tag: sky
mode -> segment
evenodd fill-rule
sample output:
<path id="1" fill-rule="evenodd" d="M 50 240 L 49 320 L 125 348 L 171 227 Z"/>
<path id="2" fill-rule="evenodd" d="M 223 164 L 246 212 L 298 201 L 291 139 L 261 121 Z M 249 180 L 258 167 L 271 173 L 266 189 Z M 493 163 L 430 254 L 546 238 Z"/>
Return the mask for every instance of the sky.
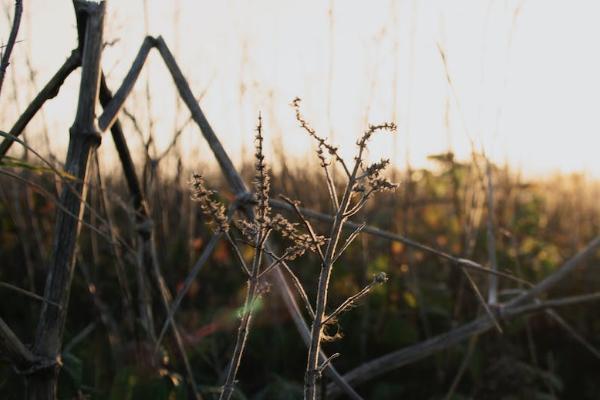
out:
<path id="1" fill-rule="evenodd" d="M 115 91 L 127 71 L 146 33 L 163 36 L 177 59 L 212 126 L 236 162 L 251 155 L 253 131 L 259 111 L 263 116 L 266 139 L 283 147 L 290 160 L 303 161 L 314 146 L 298 126 L 289 103 L 295 96 L 301 97 L 304 115 L 322 136 L 328 136 L 350 158 L 357 137 L 369 125 L 392 120 L 398 124 L 397 135 L 380 135 L 372 144 L 370 158 L 390 157 L 396 166 L 427 166 L 427 155 L 451 150 L 466 159 L 472 150 L 483 151 L 498 163 L 506 162 L 528 174 L 570 173 L 580 171 L 600 177 L 600 112 L 600 2 L 592 0 L 371 0 L 256 0 L 252 1 L 156 0 L 109 0 L 105 31 L 106 47 L 102 64 Z M 6 129 L 35 93 L 30 83 L 29 69 L 34 69 L 36 87 L 42 86 L 66 58 L 77 42 L 71 1 L 28 0 L 25 4 L 24 19 L 10 74 L 0 100 L 0 122 Z M 153 130 L 159 154 L 189 117 L 177 100 L 171 80 L 158 55 L 154 52 L 126 108 L 136 116 L 145 134 Z M 58 155 L 64 152 L 76 107 L 78 74 L 68 80 L 58 98 L 48 103 L 27 134 L 34 138 L 44 122 L 49 128 L 50 146 Z M 188 163 L 210 163 L 211 159 L 196 126 L 188 124 L 179 144 Z M 130 122 L 124 119 L 129 141 L 134 148 L 141 143 Z M 9 28 L 5 14 L 0 17 L 0 40 L 6 40 Z M 114 149 L 107 139 L 101 149 L 104 159 L 114 159 Z M 3 12 L 12 7 L 13 1 L 3 0 Z M 151 94 L 151 106 L 146 103 L 146 90 Z"/>

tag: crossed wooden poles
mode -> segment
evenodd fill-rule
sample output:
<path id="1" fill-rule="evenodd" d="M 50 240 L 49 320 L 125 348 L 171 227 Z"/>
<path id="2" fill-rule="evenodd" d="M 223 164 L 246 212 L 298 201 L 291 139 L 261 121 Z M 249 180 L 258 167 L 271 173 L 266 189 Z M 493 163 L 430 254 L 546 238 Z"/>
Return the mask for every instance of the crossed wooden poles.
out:
<path id="1" fill-rule="evenodd" d="M 50 261 L 41 313 L 33 347 L 28 349 L 0 317 L 0 351 L 26 379 L 29 399 L 55 399 L 63 334 L 75 262 L 75 249 L 81 226 L 88 186 L 88 162 L 93 151 L 101 143 L 102 133 L 110 129 L 121 163 L 136 214 L 138 242 L 138 267 L 136 275 L 138 287 L 138 311 L 148 339 L 156 341 L 153 317 L 148 288 L 150 277 L 157 286 L 180 354 L 184 361 L 191 389 L 197 399 L 202 398 L 197 392 L 192 372 L 172 312 L 171 295 L 164 282 L 157 259 L 150 214 L 118 116 L 140 73 L 150 51 L 156 49 L 167 66 L 178 92 L 209 145 L 229 185 L 239 200 L 240 210 L 253 219 L 253 211 L 243 200 L 249 198 L 247 188 L 206 118 L 168 47 L 162 38 L 146 37 L 130 69 L 118 90 L 113 95 L 107 85 L 100 65 L 105 4 L 74 0 L 80 44 L 19 117 L 0 145 L 0 159 L 4 156 L 45 102 L 56 96 L 65 79 L 78 67 L 82 68 L 80 91 L 76 116 L 71 129 L 65 169 L 73 178 L 63 186 L 56 223 L 52 257 Z M 334 396 L 343 392 L 351 399 L 362 399 L 352 387 L 387 371 L 414 362 L 492 328 L 495 322 L 491 315 L 486 315 L 456 329 L 370 361 L 343 376 L 329 363 L 325 371 L 332 380 L 327 392 Z M 600 245 L 599 236 L 550 276 L 498 308 L 496 318 L 507 319 L 526 313 L 600 298 L 597 293 L 552 301 L 534 302 L 537 298 L 570 274 L 580 262 L 594 254 Z M 408 245 L 420 250 L 434 254 L 448 261 L 452 266 L 505 276 L 471 260 L 460 258 L 402 236 L 366 226 L 364 232 Z M 309 329 L 296 302 L 294 294 L 281 270 L 275 267 L 271 275 L 305 343 L 310 340 Z M 304 209 L 306 217 L 331 221 L 331 216 Z M 98 99 L 103 108 L 102 114 L 96 118 L 95 111 Z M 272 201 L 272 206 L 284 209 L 290 206 L 278 201 Z M 200 258 L 205 260 L 213 249 L 207 246 Z M 348 221 L 346 228 L 354 228 L 358 225 Z M 322 352 L 323 361 L 328 357 Z"/>

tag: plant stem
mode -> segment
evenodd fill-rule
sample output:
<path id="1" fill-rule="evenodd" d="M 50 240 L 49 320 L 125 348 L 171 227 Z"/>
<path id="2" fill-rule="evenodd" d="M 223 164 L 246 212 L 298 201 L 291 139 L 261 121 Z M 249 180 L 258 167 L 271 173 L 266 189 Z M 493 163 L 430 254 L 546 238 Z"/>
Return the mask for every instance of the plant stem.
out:
<path id="1" fill-rule="evenodd" d="M 342 200 L 334 218 L 329 240 L 321 267 L 318 286 L 317 299 L 315 310 L 315 316 L 311 330 L 311 336 L 305 377 L 304 400 L 316 400 L 317 392 L 317 383 L 320 375 L 318 362 L 319 362 L 320 345 L 323 337 L 323 322 L 325 318 L 325 312 L 328 296 L 328 288 L 332 270 L 335 252 L 341 235 L 343 226 L 346 219 L 345 215 L 350 203 L 355 182 L 355 178 L 359 167 L 362 151 L 360 151 L 356 162 L 344 192 Z"/>
<path id="2" fill-rule="evenodd" d="M 223 390 L 219 398 L 221 400 L 226 400 L 230 399 L 234 391 L 235 379 L 239 368 L 249 332 L 257 298 L 259 278 L 260 267 L 266 234 L 263 232 L 257 236 L 256 245 L 253 261 L 250 279 L 248 281 L 248 287 L 242 313 L 242 315 L 238 331 L 232 359 L 230 363 L 227 376 L 223 388 Z"/>
<path id="3" fill-rule="evenodd" d="M 59 210 L 56 223 L 53 253 L 48 273 L 44 297 L 48 300 L 59 304 L 60 308 L 43 303 L 35 340 L 34 353 L 39 356 L 52 359 L 59 357 L 67 313 L 67 309 L 74 269 L 76 245 L 81 226 L 80 220 L 84 210 L 83 206 L 87 193 L 88 162 L 91 153 L 100 143 L 101 138 L 95 119 L 95 108 L 98 97 L 100 77 L 100 64 L 105 3 L 99 4 L 77 1 L 75 5 L 77 13 L 85 14 L 85 34 L 82 61 L 82 69 L 79 101 L 75 121 L 70 131 L 70 139 L 66 163 L 67 172 L 77 178 L 74 191 L 65 186 L 61 195 L 61 203 L 70 213 Z M 59 368 L 58 364 L 54 367 L 39 371 L 28 377 L 27 398 L 31 400 L 36 399 L 54 399 L 56 395 Z M 69 213 L 80 217 L 74 220 Z"/>

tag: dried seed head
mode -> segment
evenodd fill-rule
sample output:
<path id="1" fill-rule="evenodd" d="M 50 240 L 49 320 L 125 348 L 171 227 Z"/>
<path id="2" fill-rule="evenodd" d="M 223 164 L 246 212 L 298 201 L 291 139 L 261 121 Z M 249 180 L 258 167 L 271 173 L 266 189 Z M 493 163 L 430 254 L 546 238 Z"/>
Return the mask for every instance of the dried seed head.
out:
<path id="1" fill-rule="evenodd" d="M 198 174 L 194 174 L 190 183 L 191 185 L 191 199 L 194 201 L 199 203 L 201 212 L 205 215 L 209 217 L 214 230 L 217 232 L 227 232 L 229 228 L 229 225 L 224 205 L 218 201 L 214 199 L 215 192 L 206 188 L 205 182 L 202 176 Z"/>
<path id="2" fill-rule="evenodd" d="M 396 123 L 384 123 L 377 125 L 370 125 L 368 129 L 364 132 L 362 136 L 357 143 L 359 147 L 364 149 L 368 141 L 376 131 L 384 131 L 395 132 L 397 128 Z"/>
<path id="3" fill-rule="evenodd" d="M 298 229 L 298 224 L 289 222 L 286 218 L 279 214 L 277 214 L 271 219 L 270 227 L 275 231 L 279 232 L 281 236 L 289 240 L 291 244 L 285 251 L 287 261 L 288 260 L 293 260 L 303 255 L 307 251 L 317 252 L 317 246 L 321 246 L 325 244 L 325 238 L 322 236 L 316 236 L 316 244 L 309 234 L 300 233 Z"/>
<path id="4" fill-rule="evenodd" d="M 337 320 L 331 320 L 326 324 L 324 325 L 323 329 L 323 333 L 322 340 L 325 342 L 333 342 L 343 338 L 343 334 Z M 335 331 L 333 334 L 330 332 L 330 328 L 332 327 L 335 326 Z"/>
<path id="5" fill-rule="evenodd" d="M 300 125 L 308 134 L 311 137 L 317 141 L 318 148 L 317 150 L 317 154 L 321 162 L 321 166 L 325 166 L 330 164 L 326 159 L 324 149 L 336 160 L 340 162 L 344 162 L 338 153 L 338 147 L 332 145 L 328 143 L 325 139 L 321 137 L 316 133 L 315 129 L 310 126 L 303 116 L 301 112 L 300 107 L 301 99 L 297 97 L 290 103 L 295 110 L 295 116 Z"/>
<path id="6" fill-rule="evenodd" d="M 373 279 L 373 283 L 380 284 L 387 282 L 388 278 L 387 274 L 385 272 L 381 272 L 377 274 L 376 274 Z"/>
<path id="7" fill-rule="evenodd" d="M 245 240 L 249 242 L 254 242 L 257 236 L 259 230 L 257 224 L 253 222 L 249 222 L 245 220 L 235 220 L 234 224 L 240 231 Z"/>
<path id="8" fill-rule="evenodd" d="M 393 183 L 386 178 L 376 178 L 378 179 L 373 179 L 369 181 L 371 188 L 372 192 L 393 191 L 398 187 L 398 184 Z"/>
<path id="9" fill-rule="evenodd" d="M 385 170 L 390 163 L 389 159 L 383 159 L 378 162 L 376 162 L 370 165 L 366 168 L 365 167 L 364 172 L 365 176 L 375 178 L 379 176 L 383 170 Z"/>
<path id="10" fill-rule="evenodd" d="M 257 128 L 256 127 L 255 146 L 255 178 L 254 182 L 257 200 L 258 202 L 256 219 L 259 224 L 263 225 L 267 225 L 269 221 L 269 215 L 270 211 L 269 202 L 270 179 L 266 165 L 264 161 L 263 142 L 264 140 L 262 134 L 262 118 L 259 113 Z"/>

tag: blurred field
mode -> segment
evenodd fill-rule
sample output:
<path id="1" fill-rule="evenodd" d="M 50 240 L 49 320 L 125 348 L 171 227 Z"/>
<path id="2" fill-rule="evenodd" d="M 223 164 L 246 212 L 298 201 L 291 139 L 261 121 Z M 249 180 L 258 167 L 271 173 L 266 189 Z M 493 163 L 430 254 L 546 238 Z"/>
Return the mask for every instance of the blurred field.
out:
<path id="1" fill-rule="evenodd" d="M 85 214 L 85 221 L 100 230 L 103 236 L 83 226 L 65 336 L 66 347 L 60 387 L 60 398 L 87 396 L 96 399 L 164 399 L 185 398 L 181 360 L 169 359 L 159 371 L 145 368 L 145 350 L 135 347 L 135 332 L 129 331 L 115 269 L 114 246 L 106 239 L 110 220 L 115 235 L 133 249 L 134 227 L 126 188 L 117 174 L 102 176 L 105 197 L 101 194 L 97 171 L 92 167 L 89 203 L 97 212 Z M 434 399 L 446 396 L 470 347 L 470 355 L 464 374 L 454 392 L 453 399 L 594 399 L 600 396 L 597 380 L 600 360 L 552 318 L 539 313 L 504 324 L 502 337 L 495 331 L 360 385 L 357 391 L 367 399 Z M 330 302 L 336 305 L 368 283 L 375 272 L 385 271 L 391 279 L 340 320 L 339 331 L 344 338 L 324 346 L 329 353 L 341 353 L 335 364 L 341 373 L 379 356 L 451 329 L 482 314 L 479 303 L 460 270 L 432 255 L 364 234 L 350 247 L 334 271 Z M 526 180 L 507 167 L 493 167 L 498 266 L 533 283 L 539 281 L 596 235 L 599 223 L 598 184 L 579 174 Z M 459 255 L 485 263 L 488 259 L 486 243 L 486 202 L 480 167 L 471 162 L 459 162 L 450 153 L 432 156 L 436 166 L 429 170 L 396 170 L 391 174 L 401 185 L 396 194 L 380 195 L 355 219 Z M 194 283 L 177 315 L 197 382 L 204 394 L 217 393 L 232 350 L 236 326 L 236 313 L 243 301 L 245 281 L 225 241 L 221 243 Z M 241 367 L 239 399 L 301 399 L 306 350 L 278 294 L 272 290 L 263 298 Z M 55 203 L 39 189 L 3 175 L 0 188 L 1 260 L 0 281 L 43 294 L 45 264 L 52 245 Z M 175 293 L 210 236 L 196 205 L 191 202 L 188 183 L 193 167 L 179 160 L 178 174 L 165 173 L 145 174 L 145 186 L 154 219 L 160 265 L 170 290 Z M 301 201 L 304 206 L 327 212 L 327 196 L 319 169 L 287 167 L 281 154 L 271 161 L 277 171 L 273 179 L 273 197 L 281 193 Z M 35 329 L 40 303 L 0 286 L 0 314 L 28 344 Z M 590 303 L 557 310 L 571 328 L 593 345 L 600 345 L 597 306 Z M 596 256 L 549 294 L 549 298 L 599 291 L 600 279 L 592 267 L 600 260 Z M 25 162 L 23 167 L 5 162 L 2 168 L 39 185 L 52 194 L 57 190 L 52 175 Z M 316 289 L 318 261 L 312 254 L 292 264 L 311 296 Z M 0 391 L 6 399 L 18 398 L 23 389 L 21 379 L 5 364 L 0 364 Z M 116 348 L 102 319 L 102 307 L 113 316 L 129 341 Z M 129 282 L 134 282 L 135 254 L 120 245 Z M 226 202 L 233 197 L 216 173 L 206 178 Z M 486 291 L 488 276 L 472 273 L 482 292 Z M 154 304 L 159 327 L 165 315 L 159 303 Z M 516 288 L 515 283 L 501 280 L 501 289 Z M 243 171 L 249 183 L 252 172 L 250 163 Z M 154 302 L 158 297 L 157 288 L 153 288 Z M 169 337 L 166 347 L 174 349 Z"/>

